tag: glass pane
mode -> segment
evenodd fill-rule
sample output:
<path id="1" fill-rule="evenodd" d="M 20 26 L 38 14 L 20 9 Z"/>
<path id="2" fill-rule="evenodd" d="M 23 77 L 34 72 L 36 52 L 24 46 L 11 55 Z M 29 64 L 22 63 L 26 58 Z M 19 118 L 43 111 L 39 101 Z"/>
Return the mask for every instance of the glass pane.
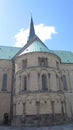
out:
<path id="1" fill-rule="evenodd" d="M 42 75 L 42 90 L 47 90 L 47 83 L 46 76 L 44 75 Z"/>
<path id="2" fill-rule="evenodd" d="M 67 86 L 66 77 L 64 74 L 62 77 L 63 86 L 64 90 L 67 90 Z"/>
<path id="3" fill-rule="evenodd" d="M 2 90 L 6 90 L 7 88 L 7 74 L 4 74 L 3 77 L 2 89 Z"/>

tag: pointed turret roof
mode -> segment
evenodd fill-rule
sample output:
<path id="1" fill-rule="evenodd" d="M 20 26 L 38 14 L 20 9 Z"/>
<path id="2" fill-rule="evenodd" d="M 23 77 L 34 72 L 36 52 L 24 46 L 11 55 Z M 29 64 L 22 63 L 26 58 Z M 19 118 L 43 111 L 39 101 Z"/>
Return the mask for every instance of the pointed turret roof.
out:
<path id="1" fill-rule="evenodd" d="M 25 54 L 25 53 L 36 52 L 50 52 L 51 54 L 51 52 L 47 47 L 39 38 L 35 33 L 33 21 L 32 16 L 31 17 L 30 25 L 29 36 L 27 41 L 27 45 L 26 43 L 25 46 L 18 52 L 16 56 L 19 55 L 19 56 Z"/>
<path id="2" fill-rule="evenodd" d="M 29 37 L 28 40 L 30 40 L 35 36 L 35 32 L 34 27 L 32 16 L 31 16 L 30 29 L 29 33 Z"/>

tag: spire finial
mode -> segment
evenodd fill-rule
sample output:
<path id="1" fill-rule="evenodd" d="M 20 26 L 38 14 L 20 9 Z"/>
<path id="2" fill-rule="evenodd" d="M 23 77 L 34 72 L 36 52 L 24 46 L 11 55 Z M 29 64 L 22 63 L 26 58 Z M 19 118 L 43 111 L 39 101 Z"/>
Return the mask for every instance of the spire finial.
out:
<path id="1" fill-rule="evenodd" d="M 31 13 L 31 17 L 30 26 L 29 37 L 28 41 L 29 39 L 30 41 L 31 37 L 32 39 L 35 34 L 34 25 L 33 23 L 32 12 Z"/>

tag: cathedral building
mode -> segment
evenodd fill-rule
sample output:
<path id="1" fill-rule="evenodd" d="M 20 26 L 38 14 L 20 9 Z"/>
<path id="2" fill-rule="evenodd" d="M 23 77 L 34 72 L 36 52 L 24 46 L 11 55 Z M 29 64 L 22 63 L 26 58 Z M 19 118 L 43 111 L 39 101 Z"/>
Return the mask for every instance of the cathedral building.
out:
<path id="1" fill-rule="evenodd" d="M 11 121 L 12 126 L 13 125 L 31 126 L 42 125 L 46 125 L 63 123 L 67 121 L 72 120 L 73 116 L 73 53 L 69 51 L 61 51 L 51 50 L 47 48 L 47 47 L 40 39 L 35 33 L 33 21 L 32 17 L 31 17 L 29 33 L 29 36 L 26 45 L 22 48 L 14 47 L 0 46 L 0 124 L 7 123 L 6 120 Z"/>

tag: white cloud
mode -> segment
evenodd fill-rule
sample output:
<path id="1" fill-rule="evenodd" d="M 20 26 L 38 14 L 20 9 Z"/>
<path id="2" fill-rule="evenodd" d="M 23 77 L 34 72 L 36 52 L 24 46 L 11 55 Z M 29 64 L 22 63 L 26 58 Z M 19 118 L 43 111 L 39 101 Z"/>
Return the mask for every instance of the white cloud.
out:
<path id="1" fill-rule="evenodd" d="M 56 34 L 56 31 L 54 26 L 46 26 L 43 24 L 38 24 L 40 25 L 36 25 L 34 26 L 36 35 L 44 42 L 49 39 L 52 39 L 52 34 Z M 14 36 L 15 42 L 15 46 L 20 47 L 24 46 L 27 42 L 28 37 L 29 33 L 29 29 L 23 30 L 25 29 L 20 29 L 20 31 Z"/>

